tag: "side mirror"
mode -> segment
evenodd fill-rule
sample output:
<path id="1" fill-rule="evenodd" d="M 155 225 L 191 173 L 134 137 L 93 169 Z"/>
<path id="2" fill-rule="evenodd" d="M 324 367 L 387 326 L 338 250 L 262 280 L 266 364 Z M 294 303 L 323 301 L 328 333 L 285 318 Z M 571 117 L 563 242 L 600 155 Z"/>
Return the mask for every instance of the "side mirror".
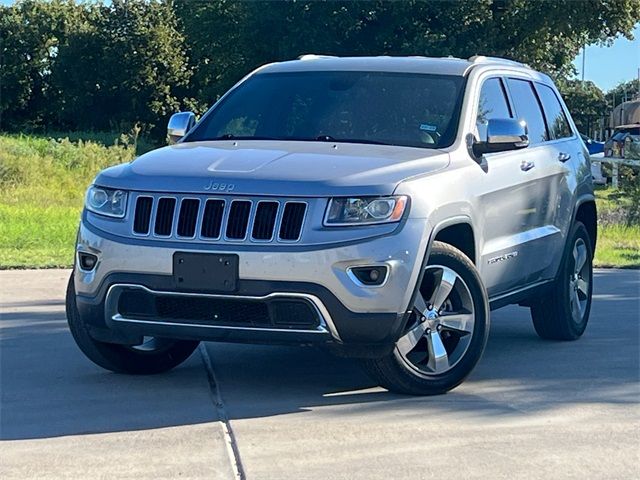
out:
<path id="1" fill-rule="evenodd" d="M 170 144 L 174 144 L 188 133 L 188 131 L 196 124 L 196 118 L 194 113 L 190 112 L 180 112 L 171 116 L 168 124 L 167 131 Z"/>
<path id="2" fill-rule="evenodd" d="M 473 147 L 474 154 L 479 157 L 486 153 L 491 153 L 500 152 L 525 148 L 529 145 L 528 130 L 526 124 L 523 120 L 509 119 L 489 119 L 486 125 L 486 133 L 483 139 L 474 142 Z"/>

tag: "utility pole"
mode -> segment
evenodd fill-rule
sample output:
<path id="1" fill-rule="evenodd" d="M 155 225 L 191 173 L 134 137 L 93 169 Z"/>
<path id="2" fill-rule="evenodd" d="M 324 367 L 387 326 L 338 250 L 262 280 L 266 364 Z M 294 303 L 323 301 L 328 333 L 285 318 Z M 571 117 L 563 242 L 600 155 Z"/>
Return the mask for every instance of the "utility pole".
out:
<path id="1" fill-rule="evenodd" d="M 584 89 L 585 74 L 585 70 L 586 52 L 586 44 L 583 44 L 583 49 L 582 68 L 582 85 Z"/>

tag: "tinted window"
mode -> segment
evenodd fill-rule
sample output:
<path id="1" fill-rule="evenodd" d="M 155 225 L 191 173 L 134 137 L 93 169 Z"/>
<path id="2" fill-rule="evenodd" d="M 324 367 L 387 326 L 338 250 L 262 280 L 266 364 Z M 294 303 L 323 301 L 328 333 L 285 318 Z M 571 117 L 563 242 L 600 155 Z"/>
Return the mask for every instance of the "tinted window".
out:
<path id="1" fill-rule="evenodd" d="M 628 127 L 618 130 L 617 128 L 614 133 L 614 135 L 616 131 L 623 135 L 627 134 L 634 135 L 640 135 L 640 127 Z"/>
<path id="2" fill-rule="evenodd" d="M 557 139 L 571 137 L 572 133 L 567 120 L 560 103 L 555 93 L 550 87 L 541 84 L 537 84 L 538 93 L 543 106 L 551 139 Z"/>
<path id="3" fill-rule="evenodd" d="M 453 143 L 458 124 L 464 78 L 455 76 L 379 72 L 330 71 L 267 73 L 254 75 L 234 90 L 201 121 L 185 141 L 212 140 L 223 138 L 243 138 L 312 141 L 316 140 L 375 143 L 432 148 L 439 148 Z"/>
<path id="4" fill-rule="evenodd" d="M 528 81 L 510 78 L 508 81 L 509 88 L 514 104 L 517 116 L 522 119 L 527 123 L 530 144 L 535 145 L 547 140 L 547 134 L 543 116 L 537 97 L 533 89 L 532 83 Z"/>
<path id="5" fill-rule="evenodd" d="M 482 84 L 478 106 L 477 123 L 486 123 L 488 119 L 501 118 L 512 118 L 512 116 L 505 94 L 502 82 L 499 78 L 492 78 L 487 80 Z"/>

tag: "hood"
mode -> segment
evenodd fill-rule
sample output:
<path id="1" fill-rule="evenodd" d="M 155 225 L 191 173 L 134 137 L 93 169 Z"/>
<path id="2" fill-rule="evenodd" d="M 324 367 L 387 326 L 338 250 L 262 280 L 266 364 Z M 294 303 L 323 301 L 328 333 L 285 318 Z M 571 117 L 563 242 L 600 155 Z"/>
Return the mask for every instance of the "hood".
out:
<path id="1" fill-rule="evenodd" d="M 364 195 L 387 195 L 392 193 L 400 182 L 410 177 L 430 173 L 448 166 L 449 158 L 447 152 L 419 148 L 322 142 L 260 141 L 214 141 L 176 144 L 147 153 L 130 163 L 109 168 L 99 174 L 94 183 L 104 186 L 139 191 L 159 191 L 189 193 L 231 193 L 243 195 L 317 196 Z"/>

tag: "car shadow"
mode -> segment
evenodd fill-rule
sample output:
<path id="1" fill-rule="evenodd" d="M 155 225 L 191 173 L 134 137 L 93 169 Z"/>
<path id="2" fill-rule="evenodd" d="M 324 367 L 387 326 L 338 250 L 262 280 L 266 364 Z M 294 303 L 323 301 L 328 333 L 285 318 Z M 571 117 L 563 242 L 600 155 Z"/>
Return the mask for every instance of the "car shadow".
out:
<path id="1" fill-rule="evenodd" d="M 383 409 L 392 414 L 403 412 L 425 413 L 434 411 L 463 412 L 467 415 L 518 415 L 535 413 L 569 404 L 636 404 L 639 397 L 640 272 L 598 271 L 594 276 L 595 293 L 590 323 L 582 339 L 574 342 L 545 341 L 539 338 L 534 330 L 528 309 L 514 306 L 492 312 L 491 332 L 483 358 L 465 382 L 448 394 L 434 397 L 415 397 L 393 394 L 377 386 L 365 375 L 357 361 L 338 358 L 319 350 L 264 346 L 244 347 L 210 343 L 207 347 L 231 419 L 243 419 L 333 407 L 345 414 Z"/>
<path id="2" fill-rule="evenodd" d="M 110 373 L 94 365 L 86 359 L 76 346 L 67 327 L 63 309 L 59 308 L 54 310 L 25 310 L 3 313 L 1 317 L 0 378 L 1 393 L 0 438 L 4 440 L 51 437 L 82 434 L 149 429 L 167 426 L 204 423 L 217 420 L 216 413 L 212 406 L 205 373 L 199 357 L 194 355 L 181 366 L 166 374 L 150 376 L 129 376 Z"/>
<path id="3" fill-rule="evenodd" d="M 228 416 L 232 421 L 303 412 L 321 413 L 330 408 L 338 415 L 365 415 L 369 412 L 383 411 L 391 415 L 417 416 L 440 412 L 471 416 L 529 415 L 570 404 L 635 404 L 638 397 L 638 301 L 640 290 L 640 276 L 635 272 L 623 272 L 613 281 L 601 282 L 600 274 L 596 275 L 596 292 L 592 318 L 586 335 L 578 342 L 549 342 L 540 340 L 532 327 L 527 308 L 509 307 L 493 313 L 491 333 L 484 356 L 470 377 L 450 394 L 433 397 L 414 397 L 395 394 L 376 386 L 365 374 L 356 360 L 334 357 L 325 351 L 313 348 L 238 345 L 210 343 L 206 345 Z M 3 313 L 1 320 L 0 376 L 1 398 L 0 439 L 9 440 L 150 429 L 218 421 L 200 350 L 181 366 L 166 374 L 150 376 L 128 376 L 109 373 L 90 363 L 76 347 L 67 328 L 62 308 L 52 308 Z"/>

